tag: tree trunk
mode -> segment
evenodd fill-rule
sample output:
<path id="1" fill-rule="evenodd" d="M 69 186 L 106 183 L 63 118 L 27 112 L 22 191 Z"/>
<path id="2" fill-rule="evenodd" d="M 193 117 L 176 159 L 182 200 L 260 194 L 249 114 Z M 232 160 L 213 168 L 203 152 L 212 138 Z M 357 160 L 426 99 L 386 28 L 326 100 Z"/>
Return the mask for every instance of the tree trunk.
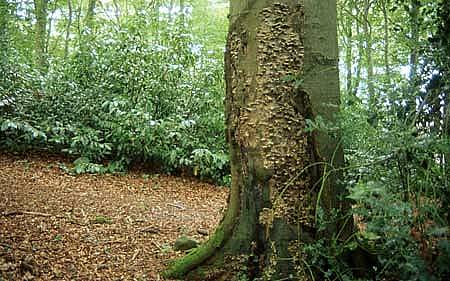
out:
<path id="1" fill-rule="evenodd" d="M 9 23 L 10 19 L 10 9 L 9 4 L 7 0 L 0 0 L 0 66 L 3 73 L 3 67 L 7 67 L 8 56 L 8 52 L 10 45 Z M 1 82 L 4 77 L 2 74 Z"/>
<path id="2" fill-rule="evenodd" d="M 336 232 L 337 225 L 330 225 L 325 233 L 318 233 L 316 227 L 316 212 L 319 208 L 344 207 L 336 198 L 341 192 L 333 181 L 338 174 L 329 175 L 330 167 L 337 168 L 342 162 L 342 150 L 338 145 L 339 139 L 323 134 L 315 136 L 305 131 L 306 120 L 318 115 L 332 119 L 339 102 L 339 90 L 337 64 L 336 0 L 306 0 L 303 7 L 300 1 L 234 1 L 230 4 L 230 22 L 225 59 L 227 136 L 230 147 L 232 183 L 227 211 L 222 221 L 211 238 L 197 249 L 171 265 L 165 272 L 166 277 L 200 280 L 253 280 L 260 277 L 266 280 L 309 280 L 309 271 L 304 266 L 303 246 L 328 233 Z M 288 77 L 297 77 L 297 82 L 286 81 Z"/>
<path id="3" fill-rule="evenodd" d="M 370 22 L 370 12 L 373 2 L 368 0 L 364 0 L 363 26 L 363 30 L 364 32 L 366 45 L 365 46 L 365 52 L 367 68 L 367 85 L 369 100 L 369 104 L 370 108 L 374 108 L 377 104 L 377 98 L 375 93 L 374 84 L 374 71 L 372 55 L 372 32 Z"/>
<path id="4" fill-rule="evenodd" d="M 406 121 L 411 122 L 415 122 L 417 116 L 415 100 L 418 93 L 418 68 L 419 34 L 419 10 L 420 4 L 419 0 L 411 0 L 411 7 L 407 8 L 410 20 L 410 47 L 411 45 L 409 60 L 409 95 L 406 100 L 407 106 L 405 112 Z"/>
<path id="5" fill-rule="evenodd" d="M 115 17 L 117 24 L 118 27 L 120 28 L 122 24 L 121 23 L 121 9 L 119 4 L 117 0 L 113 0 L 113 2 L 115 13 Z"/>
<path id="6" fill-rule="evenodd" d="M 37 66 L 41 71 L 45 71 L 47 68 L 46 37 L 47 35 L 46 31 L 47 23 L 47 0 L 34 0 L 35 12 L 36 19 L 35 28 L 35 62 Z"/>
<path id="7" fill-rule="evenodd" d="M 69 52 L 70 34 L 71 27 L 72 23 L 73 12 L 72 7 L 72 2 L 71 0 L 67 0 L 68 12 L 67 21 L 65 38 L 64 49 L 64 57 L 67 58 Z"/>
<path id="8" fill-rule="evenodd" d="M 411 0 L 411 6 L 408 11 L 410 19 L 410 30 L 411 38 L 410 36 L 411 45 L 409 61 L 410 67 L 409 77 L 410 89 L 411 98 L 414 99 L 416 94 L 417 82 L 418 54 L 418 48 L 419 44 L 418 40 L 419 34 L 419 22 L 418 18 L 419 14 L 419 4 L 420 4 L 418 0 Z"/>
<path id="9" fill-rule="evenodd" d="M 88 7 L 85 20 L 85 26 L 91 29 L 93 25 L 93 20 L 95 15 L 95 11 L 96 3 L 97 0 L 89 0 L 88 5 Z"/>
<path id="10" fill-rule="evenodd" d="M 344 45 L 340 47 L 345 50 L 345 55 L 344 60 L 346 67 L 346 79 L 345 83 L 346 87 L 346 92 L 348 96 L 352 96 L 354 94 L 352 86 L 353 72 L 353 46 L 352 44 L 354 39 L 353 36 L 353 24 L 354 20 L 353 9 L 350 5 L 353 3 L 343 2 L 339 10 L 340 12 L 339 16 L 340 16 L 341 30 L 340 37 L 343 44 Z"/>
<path id="11" fill-rule="evenodd" d="M 389 57 L 390 56 L 389 51 L 390 46 L 389 43 L 389 13 L 388 8 L 389 4 L 389 0 L 384 0 L 380 2 L 383 15 L 384 43 L 384 58 L 385 76 L 384 74 L 385 80 L 385 92 L 387 93 L 387 97 L 390 107 L 393 107 L 394 101 L 393 91 L 391 85 L 391 77 L 392 73 L 391 73 Z"/>
<path id="12" fill-rule="evenodd" d="M 449 140 L 450 140 L 450 93 L 448 92 L 447 92 L 444 98 L 444 113 L 443 132 L 445 137 Z M 449 204 L 450 202 L 450 180 L 449 182 L 450 176 L 450 152 L 448 152 L 443 155 L 444 157 L 444 163 L 443 165 L 446 177 L 446 179 L 445 183 L 447 188 L 446 189 L 447 191 L 445 195 L 444 193 L 444 204 Z M 447 223 L 450 224 L 450 208 L 448 208 L 447 213 Z M 450 73 L 447 73 L 447 74 L 450 79 Z M 450 51 L 449 54 L 450 56 Z"/>
<path id="13" fill-rule="evenodd" d="M 361 81 L 361 74 L 363 66 L 364 43 L 363 37 L 359 36 L 358 37 L 358 60 L 356 64 L 355 82 L 353 87 L 354 91 L 354 96 L 357 96 L 359 88 Z M 356 34 L 360 34 L 361 32 L 361 24 L 362 20 L 356 20 Z M 361 12 L 361 11 L 358 4 L 356 4 L 355 7 L 356 12 L 356 16 L 360 16 Z"/>
<path id="14" fill-rule="evenodd" d="M 389 58 L 389 24 L 388 3 L 389 5 L 388 0 L 385 0 L 381 2 L 381 6 L 383 15 L 383 19 L 384 39 L 384 63 L 385 69 L 386 83 L 389 88 L 390 84 L 390 78 L 391 74 Z"/>

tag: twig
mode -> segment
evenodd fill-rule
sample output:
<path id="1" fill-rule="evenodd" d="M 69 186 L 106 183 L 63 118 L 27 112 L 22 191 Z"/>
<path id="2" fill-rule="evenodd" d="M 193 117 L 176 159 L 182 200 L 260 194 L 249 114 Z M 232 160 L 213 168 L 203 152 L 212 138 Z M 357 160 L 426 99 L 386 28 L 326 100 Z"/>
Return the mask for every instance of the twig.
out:
<path id="1" fill-rule="evenodd" d="M 178 204 L 168 203 L 167 204 L 167 205 L 175 207 L 179 209 L 183 210 L 187 209 L 183 206 Z"/>
<path id="2" fill-rule="evenodd" d="M 102 241 L 98 243 L 101 244 L 111 244 L 120 243 L 124 243 L 128 241 L 121 239 L 117 239 L 119 240 L 114 240 Z"/>
<path id="3" fill-rule="evenodd" d="M 80 226 L 84 226 L 88 225 L 87 223 L 79 222 L 73 219 L 69 219 L 67 222 L 71 224 L 79 225 Z"/>
<path id="4" fill-rule="evenodd" d="M 138 254 L 139 254 L 140 250 L 138 249 L 136 249 L 134 254 L 133 255 L 131 259 L 131 261 L 134 261 Z"/>
<path id="5" fill-rule="evenodd" d="M 0 247 L 1 246 L 5 248 L 12 249 L 14 248 L 22 251 L 28 252 L 30 250 L 26 248 L 21 246 L 17 246 L 15 247 L 12 245 L 4 243 L 0 243 Z"/>
<path id="6" fill-rule="evenodd" d="M 24 215 L 29 215 L 40 216 L 49 217 L 53 216 L 53 215 L 46 213 L 37 212 L 25 211 L 12 211 L 8 212 L 4 212 L 3 211 L 2 216 L 7 216 Z"/>
<path id="7" fill-rule="evenodd" d="M 159 228 L 152 226 L 150 226 L 139 230 L 139 232 L 149 233 L 152 234 L 156 234 L 160 232 Z"/>
<path id="8" fill-rule="evenodd" d="M 161 247 L 157 242 L 151 241 L 152 244 L 158 248 L 158 250 L 160 250 L 161 252 L 162 248 Z"/>
<path id="9" fill-rule="evenodd" d="M 7 248 L 10 248 L 11 250 L 12 247 L 13 246 L 5 243 L 0 243 L 0 246 Z"/>

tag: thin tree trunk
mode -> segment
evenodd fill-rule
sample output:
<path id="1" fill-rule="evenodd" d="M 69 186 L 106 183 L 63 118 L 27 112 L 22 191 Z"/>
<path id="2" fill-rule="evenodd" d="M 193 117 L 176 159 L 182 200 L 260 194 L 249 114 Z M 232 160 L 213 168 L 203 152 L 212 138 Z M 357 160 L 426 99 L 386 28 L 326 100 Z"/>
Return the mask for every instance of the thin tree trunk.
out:
<path id="1" fill-rule="evenodd" d="M 374 83 L 374 71 L 372 55 L 372 33 L 370 23 L 370 19 L 369 17 L 372 4 L 371 0 L 364 0 L 363 21 L 363 29 L 365 37 L 365 44 L 366 42 L 365 51 L 366 60 L 367 74 L 367 86 L 369 98 L 369 107 L 374 108 L 378 99 L 375 94 Z"/>
<path id="2" fill-rule="evenodd" d="M 170 0 L 169 13 L 169 22 L 172 22 L 173 18 L 173 11 L 175 3 L 175 0 Z"/>
<path id="3" fill-rule="evenodd" d="M 14 75 L 10 69 L 10 53 L 11 43 L 10 26 L 11 14 L 10 16 L 11 8 L 9 2 L 6 0 L 0 0 L 0 73 L 2 73 L 0 76 L 0 84 L 7 89 L 10 83 L 14 81 L 11 76 Z M 9 95 L 7 90 L 0 94 L 0 99 L 2 99 Z M 5 113 L 5 108 L 0 108 L 0 113 L 3 114 Z"/>
<path id="4" fill-rule="evenodd" d="M 343 48 L 345 48 L 345 53 L 346 77 L 345 88 L 348 95 L 353 95 L 354 93 L 352 86 L 353 72 L 352 68 L 354 67 L 352 62 L 353 58 L 353 48 L 352 44 L 353 40 L 353 18 L 352 7 L 347 9 L 350 4 L 351 3 L 345 2 L 340 5 L 346 5 L 342 7 L 341 6 L 340 10 L 342 41 L 344 45 Z"/>
<path id="5" fill-rule="evenodd" d="M 72 2 L 71 0 L 67 0 L 68 10 L 68 15 L 67 20 L 66 31 L 64 47 L 64 57 L 67 58 L 69 50 L 70 38 L 70 28 L 71 30 L 73 12 L 72 7 Z"/>
<path id="6" fill-rule="evenodd" d="M 115 11 L 115 16 L 118 27 L 122 26 L 121 25 L 121 16 L 120 7 L 118 3 L 117 4 L 117 0 L 113 0 L 114 7 Z"/>
<path id="7" fill-rule="evenodd" d="M 45 72 L 47 68 L 46 38 L 47 34 L 46 32 L 47 20 L 47 0 L 34 0 L 35 12 L 36 19 L 35 28 L 35 62 L 37 67 L 43 72 Z"/>
<path id="8" fill-rule="evenodd" d="M 89 28 L 92 28 L 94 16 L 95 16 L 95 12 L 96 4 L 97 0 L 89 0 L 88 7 L 85 20 L 85 26 Z"/>
<path id="9" fill-rule="evenodd" d="M 52 31 L 52 23 L 54 14 L 57 8 L 57 6 L 55 2 L 52 9 L 50 13 L 47 12 L 48 16 L 47 29 L 47 33 L 45 45 L 45 52 L 47 55 L 50 54 L 50 50 L 51 50 L 50 46 L 50 42 Z M 58 35 L 58 38 L 55 40 L 54 45 L 55 46 L 53 49 L 58 45 L 59 37 Z"/>
<path id="10" fill-rule="evenodd" d="M 9 26 L 10 14 L 9 16 L 10 11 L 9 4 L 7 0 L 0 0 L 0 66 L 6 66 L 6 62 L 8 59 L 8 52 L 10 44 Z M 3 76 L 2 74 L 2 79 L 0 80 L 3 80 Z"/>
<path id="11" fill-rule="evenodd" d="M 447 92 L 444 99 L 444 122 L 443 127 L 444 135 L 449 141 L 450 139 L 450 93 L 448 92 Z M 446 182 L 445 182 L 447 189 L 447 194 L 443 196 L 447 199 L 443 201 L 446 203 L 450 203 L 450 168 L 450 152 L 448 152 L 444 154 L 444 169 L 446 177 Z M 447 212 L 447 220 L 450 225 L 450 207 Z M 450 74 L 450 73 L 447 73 L 448 77 L 450 78 L 448 74 Z M 450 85 L 450 82 L 446 82 L 449 83 Z"/>
<path id="12" fill-rule="evenodd" d="M 385 78 L 386 82 L 385 83 L 388 88 L 388 92 L 391 84 L 391 77 L 390 79 L 391 74 L 389 58 L 389 16 L 387 7 L 389 3 L 389 0 L 382 0 L 381 5 L 383 16 L 384 41 L 384 58 L 385 74 Z M 392 100 L 389 101 L 392 102 Z"/>
<path id="13" fill-rule="evenodd" d="M 81 17 L 82 11 L 82 2 L 79 2 L 79 4 L 76 13 L 76 26 L 78 34 L 78 41 L 81 42 L 82 32 L 82 21 Z"/>
<path id="14" fill-rule="evenodd" d="M 419 7 L 420 3 L 419 0 L 411 0 L 411 6 L 408 11 L 410 18 L 410 30 L 411 34 L 410 41 L 411 48 L 410 51 L 409 64 L 410 68 L 409 77 L 409 95 L 407 99 L 407 103 L 408 105 L 407 110 L 410 112 L 406 112 L 406 116 L 410 116 L 409 121 L 413 121 L 416 115 L 415 104 L 415 98 L 417 94 L 418 88 L 418 75 L 417 73 L 418 65 L 419 27 L 419 22 L 418 18 L 419 14 Z"/>
<path id="15" fill-rule="evenodd" d="M 360 35 L 358 38 L 358 59 L 356 67 L 355 79 L 354 88 L 354 96 L 357 96 L 361 80 L 362 70 L 363 66 L 364 48 L 364 41 L 363 39 Z M 356 32 L 357 34 L 361 34 L 361 24 L 362 20 L 357 20 L 356 23 Z M 355 5 L 356 14 L 357 16 L 361 14 L 361 9 L 360 11 L 359 5 Z"/>
<path id="16" fill-rule="evenodd" d="M 419 4 L 418 0 L 411 0 L 411 7 L 409 11 L 410 19 L 411 39 L 410 37 L 411 45 L 410 56 L 409 60 L 410 66 L 410 76 L 409 74 L 410 90 L 411 94 L 414 94 L 417 84 L 417 77 L 418 55 L 418 35 L 419 30 L 418 15 Z"/>
<path id="17" fill-rule="evenodd" d="M 184 15 L 185 9 L 185 0 L 181 0 L 179 1 L 180 9 L 180 13 L 181 11 L 180 17 L 181 15 L 181 21 L 183 24 L 184 27 L 185 21 L 185 13 Z"/>

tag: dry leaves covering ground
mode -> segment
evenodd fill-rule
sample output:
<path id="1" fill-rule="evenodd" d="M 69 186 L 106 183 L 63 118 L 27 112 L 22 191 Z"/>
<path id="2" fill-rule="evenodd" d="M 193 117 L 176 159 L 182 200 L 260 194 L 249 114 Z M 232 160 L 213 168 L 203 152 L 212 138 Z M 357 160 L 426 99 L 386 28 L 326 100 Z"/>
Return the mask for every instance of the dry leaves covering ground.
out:
<path id="1" fill-rule="evenodd" d="M 26 157 L 0 153 L 0 280 L 161 280 L 159 273 L 170 259 L 183 254 L 172 250 L 175 239 L 184 233 L 201 241 L 207 238 L 204 232 L 211 232 L 219 221 L 226 203 L 227 190 L 188 178 L 180 178 L 162 175 L 149 175 L 137 172 L 122 176 L 116 175 L 88 175 L 72 176 L 65 173 L 58 167 L 65 159 L 32 155 Z"/>

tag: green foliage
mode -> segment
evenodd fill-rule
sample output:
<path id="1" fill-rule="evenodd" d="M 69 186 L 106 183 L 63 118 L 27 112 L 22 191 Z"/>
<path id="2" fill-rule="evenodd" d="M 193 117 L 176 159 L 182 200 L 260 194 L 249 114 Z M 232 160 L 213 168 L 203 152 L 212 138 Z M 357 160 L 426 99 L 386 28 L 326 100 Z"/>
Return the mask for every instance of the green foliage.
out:
<path id="1" fill-rule="evenodd" d="M 196 175 L 226 184 L 229 171 L 224 134 L 223 96 L 224 92 L 222 63 L 214 52 L 210 53 L 204 42 L 193 42 L 190 14 L 175 13 L 171 14 L 161 13 L 156 17 L 155 10 L 160 7 L 136 6 L 137 14 L 130 14 L 118 24 L 97 19 L 91 28 L 86 28 L 78 35 L 79 45 L 75 45 L 67 57 L 54 56 L 45 77 L 22 62 L 8 62 L 8 66 L 16 69 L 0 83 L 1 97 L 0 102 L 1 146 L 14 150 L 43 149 L 69 154 L 77 158 L 71 171 L 75 173 L 123 171 L 132 162 L 150 161 L 159 163 L 166 172 L 189 170 Z"/>
<path id="2" fill-rule="evenodd" d="M 309 273 L 314 279 L 314 276 L 321 278 L 321 280 L 343 280 L 347 281 L 354 280 L 352 268 L 345 259 L 348 252 L 356 249 L 357 245 L 353 236 L 345 240 L 341 236 L 340 238 L 341 230 L 329 237 L 323 237 L 318 239 L 311 243 L 303 245 L 302 252 L 302 259 L 301 264 L 306 266 L 306 272 Z M 335 210 L 328 219 L 325 218 L 323 209 L 319 209 L 319 214 L 317 224 L 318 231 L 324 231 L 329 223 L 333 223 L 342 218 L 342 214 Z M 347 223 L 349 219 L 347 214 Z"/>
<path id="3" fill-rule="evenodd" d="M 111 218 L 109 217 L 104 216 L 100 215 L 98 215 L 98 217 L 97 215 L 93 221 L 93 223 L 98 224 L 112 224 L 113 222 Z"/>
<path id="4" fill-rule="evenodd" d="M 224 88 L 222 60 L 227 21 L 227 9 L 211 6 L 211 1 L 201 0 L 186 4 L 183 11 L 162 1 L 130 1 L 125 9 L 120 1 L 113 7 L 104 2 L 92 20 L 84 22 L 84 12 L 75 15 L 70 26 L 66 4 L 54 4 L 62 18 L 54 19 L 54 30 L 47 33 L 49 68 L 44 75 L 34 65 L 34 18 L 32 5 L 0 0 L 0 147 L 16 151 L 37 149 L 67 154 L 76 159 L 71 167 L 61 167 L 69 173 L 112 173 L 125 171 L 131 163 L 156 162 L 167 172 L 185 172 L 226 185 L 230 183 L 228 150 L 225 140 L 223 105 Z M 354 280 L 352 265 L 347 263 L 346 255 L 361 248 L 375 256 L 372 280 L 449 280 L 450 248 L 449 238 L 450 196 L 448 160 L 450 156 L 449 7 L 444 0 L 351 1 L 339 1 L 339 27 L 343 66 L 341 75 L 343 88 L 340 124 L 329 124 L 320 116 L 306 120 L 305 130 L 326 132 L 333 137 L 341 136 L 345 154 L 344 183 L 348 188 L 348 197 L 353 203 L 352 211 L 343 218 L 348 222 L 354 217 L 358 230 L 343 242 L 339 232 L 303 247 L 303 265 L 326 280 Z M 283 82 L 292 82 L 296 88 L 302 86 L 303 78 L 292 75 L 283 77 Z M 328 223 L 319 208 L 317 230 L 322 232 Z M 111 223 L 111 219 L 98 216 L 93 223 Z M 342 214 L 334 214 L 329 219 L 340 221 Z M 364 33 L 363 22 L 369 23 L 371 29 Z M 83 8 L 79 2 L 73 2 L 74 10 Z"/>
<path id="5" fill-rule="evenodd" d="M 354 202 L 352 211 L 358 226 L 357 241 L 360 246 L 377 256 L 377 262 L 375 274 L 377 279 L 410 280 L 445 280 L 449 277 L 446 268 L 436 261 L 446 258 L 446 250 L 437 246 L 447 243 L 450 233 L 448 227 L 448 208 L 450 196 L 445 164 L 441 159 L 448 154 L 450 145 L 449 139 L 438 134 L 429 132 L 424 128 L 408 125 L 394 118 L 387 112 L 379 111 L 377 126 L 370 125 L 369 114 L 359 102 L 344 109 L 342 121 L 347 162 L 346 179 L 350 193 L 347 197 Z"/>
<path id="6" fill-rule="evenodd" d="M 339 239 L 339 234 L 317 240 L 313 243 L 304 246 L 305 263 L 312 274 L 319 275 L 325 280 L 356 280 L 355 271 L 348 253 L 357 257 L 356 251 L 361 249 L 376 260 L 366 265 L 371 273 L 366 278 L 377 280 L 447 280 L 449 276 L 448 267 L 449 259 L 447 246 L 450 236 L 449 221 L 450 189 L 448 179 L 448 165 L 444 160 L 450 151 L 450 139 L 439 131 L 404 121 L 403 116 L 392 115 L 391 110 L 381 107 L 373 109 L 352 96 L 344 95 L 341 113 L 339 118 L 342 131 L 346 165 L 343 169 L 345 173 L 345 184 L 348 188 L 348 199 L 352 200 L 352 211 L 348 214 L 331 216 L 348 222 L 349 216 L 355 219 L 356 228 L 355 233 L 346 239 Z M 307 120 L 306 130 L 313 131 L 317 130 L 333 134 L 337 125 L 328 123 L 320 117 L 313 120 Z M 318 231 L 328 223 L 319 208 L 317 225 Z M 377 123 L 371 122 L 372 110 L 377 110 Z"/>

